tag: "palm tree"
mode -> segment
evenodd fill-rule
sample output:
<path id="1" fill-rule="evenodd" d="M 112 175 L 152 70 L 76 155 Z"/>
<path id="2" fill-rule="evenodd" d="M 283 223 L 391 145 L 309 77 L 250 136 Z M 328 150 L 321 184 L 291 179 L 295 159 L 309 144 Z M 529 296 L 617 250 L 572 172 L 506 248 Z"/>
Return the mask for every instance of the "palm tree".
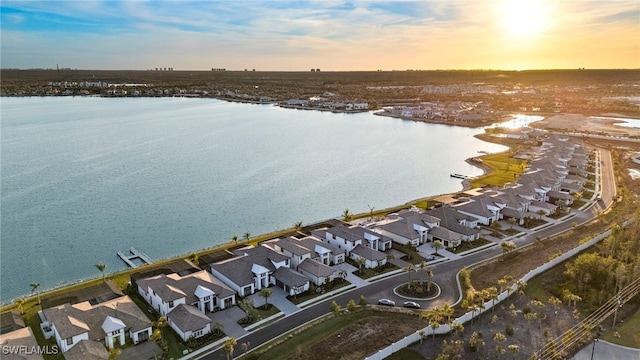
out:
<path id="1" fill-rule="evenodd" d="M 373 220 L 373 212 L 375 208 L 369 205 L 366 205 L 369 207 L 370 211 L 370 219 Z"/>
<path id="2" fill-rule="evenodd" d="M 212 325 L 211 330 L 211 332 L 214 333 L 222 332 L 224 327 L 223 324 L 219 323 L 220 322 L 216 322 Z"/>
<path id="3" fill-rule="evenodd" d="M 348 222 L 349 221 L 352 219 L 352 215 L 349 210 L 348 208 L 343 211 L 343 215 L 344 221 Z"/>
<path id="4" fill-rule="evenodd" d="M 303 230 L 302 229 L 302 225 L 303 225 L 302 221 L 299 221 L 294 223 L 294 230 L 299 231 Z"/>
<path id="5" fill-rule="evenodd" d="M 386 260 L 386 264 L 388 267 L 392 266 L 391 261 L 395 259 L 395 256 L 393 254 L 389 253 L 385 255 Z"/>
<path id="6" fill-rule="evenodd" d="M 435 240 L 431 245 L 431 246 L 435 251 L 435 253 L 437 256 L 439 248 L 440 249 L 443 249 L 444 247 L 443 243 L 439 240 Z"/>
<path id="7" fill-rule="evenodd" d="M 15 302 L 17 305 L 20 312 L 20 314 L 24 314 L 23 306 L 26 301 L 24 298 L 18 298 L 20 299 L 16 299 Z"/>
<path id="8" fill-rule="evenodd" d="M 539 216 L 538 219 L 541 219 L 542 216 L 546 214 L 547 213 L 543 210 L 541 209 L 536 212 Z"/>
<path id="9" fill-rule="evenodd" d="M 113 348 L 108 351 L 108 359 L 110 360 L 114 360 L 119 356 L 121 355 L 122 351 L 122 349 L 118 348 Z"/>
<path id="10" fill-rule="evenodd" d="M 236 243 L 237 245 L 237 243 L 239 239 L 238 235 L 234 235 L 231 239 L 231 240 L 235 246 Z"/>
<path id="11" fill-rule="evenodd" d="M 502 248 L 503 253 L 503 257 L 505 257 L 507 253 L 508 253 L 515 249 L 516 247 L 515 243 L 514 243 L 510 241 L 502 241 L 500 245 Z"/>
<path id="12" fill-rule="evenodd" d="M 247 231 L 244 235 L 244 238 L 245 242 L 249 242 L 250 238 L 251 238 L 251 234 L 248 232 Z"/>
<path id="13" fill-rule="evenodd" d="M 403 268 L 403 271 L 407 273 L 408 275 L 407 287 L 410 288 L 411 288 L 411 280 L 410 273 L 414 271 L 416 271 L 415 270 L 412 264 L 410 264 Z"/>
<path id="14" fill-rule="evenodd" d="M 104 272 L 107 266 L 104 262 L 99 262 L 99 263 L 95 265 L 98 270 L 102 273 L 103 282 L 105 282 L 105 276 Z"/>
<path id="15" fill-rule="evenodd" d="M 227 360 L 228 360 L 232 359 L 233 355 L 234 349 L 237 343 L 236 339 L 232 337 L 229 337 L 224 343 L 223 348 L 227 356 Z"/>
<path id="16" fill-rule="evenodd" d="M 344 282 L 345 279 L 346 281 L 347 275 L 348 277 L 347 271 L 343 269 L 339 269 L 338 272 L 338 277 L 342 278 Z"/>
<path id="17" fill-rule="evenodd" d="M 445 302 L 441 311 L 442 315 L 447 317 L 447 323 L 450 324 L 451 322 L 451 316 L 453 316 L 455 312 L 455 309 L 447 303 Z"/>
<path id="18" fill-rule="evenodd" d="M 364 266 L 366 262 L 366 259 L 362 257 L 358 257 L 354 260 L 358 266 L 359 276 L 361 271 L 362 270 L 362 266 Z"/>
<path id="19" fill-rule="evenodd" d="M 265 298 L 265 304 L 264 306 L 266 310 L 268 303 L 268 298 L 272 296 L 272 290 L 268 288 L 265 288 L 260 291 L 260 296 Z"/>
<path id="20" fill-rule="evenodd" d="M 40 294 L 38 290 L 40 286 L 40 283 L 36 282 L 34 282 L 30 284 L 30 285 L 32 289 L 31 291 L 32 295 L 35 291 L 36 292 L 37 298 L 37 304 L 39 304 L 41 303 L 40 298 Z"/>

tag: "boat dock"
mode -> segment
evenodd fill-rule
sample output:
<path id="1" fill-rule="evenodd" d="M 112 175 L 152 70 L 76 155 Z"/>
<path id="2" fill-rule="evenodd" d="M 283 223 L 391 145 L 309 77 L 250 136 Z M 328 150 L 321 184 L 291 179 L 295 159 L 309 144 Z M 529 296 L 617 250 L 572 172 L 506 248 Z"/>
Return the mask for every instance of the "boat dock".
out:
<path id="1" fill-rule="evenodd" d="M 138 266 L 131 260 L 138 259 L 139 259 L 146 264 L 151 264 L 153 261 L 145 254 L 133 247 L 131 247 L 129 251 L 131 255 L 126 255 L 122 252 L 117 252 L 118 257 L 124 261 L 129 267 L 134 268 Z"/>

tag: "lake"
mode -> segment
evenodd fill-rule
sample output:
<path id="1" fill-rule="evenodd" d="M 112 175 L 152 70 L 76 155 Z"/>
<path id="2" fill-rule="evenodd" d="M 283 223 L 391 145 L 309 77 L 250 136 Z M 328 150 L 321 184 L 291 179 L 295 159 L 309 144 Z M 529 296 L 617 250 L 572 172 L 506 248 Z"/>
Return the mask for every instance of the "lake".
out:
<path id="1" fill-rule="evenodd" d="M 282 109 L 271 105 L 248 105 L 208 99 L 150 98 L 49 97 L 45 98 L 1 98 L 1 207 L 0 302 L 29 294 L 31 282 L 40 282 L 42 290 L 100 276 L 94 264 L 105 261 L 108 273 L 126 268 L 115 252 L 127 252 L 132 245 L 156 260 L 189 253 L 228 242 L 232 236 L 248 232 L 255 235 L 291 227 L 298 221 L 309 223 L 339 216 L 347 208 L 353 213 L 368 212 L 370 206 L 380 209 L 430 195 L 460 191 L 461 181 L 448 176 L 453 172 L 475 177 L 482 172 L 464 161 L 481 151 L 496 152 L 506 149 L 502 146 L 483 142 L 473 137 L 484 130 L 399 120 L 367 113 L 345 114 Z M 535 121 L 541 117 L 518 116 L 517 120 Z"/>

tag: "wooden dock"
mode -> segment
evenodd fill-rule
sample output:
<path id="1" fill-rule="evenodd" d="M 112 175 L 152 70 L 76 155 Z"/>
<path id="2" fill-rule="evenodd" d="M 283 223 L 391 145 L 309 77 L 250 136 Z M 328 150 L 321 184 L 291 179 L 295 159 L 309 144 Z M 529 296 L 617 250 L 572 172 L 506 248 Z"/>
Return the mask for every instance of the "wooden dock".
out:
<path id="1" fill-rule="evenodd" d="M 129 267 L 134 268 L 138 266 L 131 260 L 138 259 L 139 259 L 146 264 L 151 264 L 152 260 L 145 254 L 133 247 L 131 247 L 129 251 L 131 255 L 126 255 L 122 252 L 117 252 L 118 257 L 120 257 Z"/>

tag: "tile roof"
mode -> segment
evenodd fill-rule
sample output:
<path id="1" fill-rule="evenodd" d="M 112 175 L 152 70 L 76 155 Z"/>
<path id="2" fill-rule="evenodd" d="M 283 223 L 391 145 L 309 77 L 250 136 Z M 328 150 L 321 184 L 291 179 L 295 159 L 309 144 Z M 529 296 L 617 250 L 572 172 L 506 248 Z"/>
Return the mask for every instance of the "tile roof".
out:
<path id="1" fill-rule="evenodd" d="M 317 277 L 327 277 L 333 275 L 335 271 L 334 269 L 315 260 L 311 259 L 305 259 L 298 267 L 299 270 L 303 270 Z"/>
<path id="2" fill-rule="evenodd" d="M 386 258 L 385 254 L 381 252 L 362 245 L 357 245 L 350 253 L 355 254 L 361 257 L 371 261 L 380 261 Z"/>
<path id="3" fill-rule="evenodd" d="M 176 300 L 184 297 L 187 304 L 193 304 L 199 300 L 195 294 L 199 286 L 206 288 L 214 292 L 218 298 L 225 298 L 233 295 L 235 292 L 209 272 L 203 270 L 201 271 L 181 276 L 177 274 L 171 274 L 167 275 L 163 274 L 154 277 L 138 280 L 137 284 L 147 291 L 147 287 L 151 288 L 161 298 L 167 302 Z"/>
<path id="4" fill-rule="evenodd" d="M 74 345 L 71 349 L 64 353 L 65 360 L 105 360 L 109 359 L 109 353 L 102 342 L 91 340 L 81 340 L 80 342 Z"/>
<path id="5" fill-rule="evenodd" d="M 90 340 L 96 340 L 103 339 L 106 335 L 102 327 L 102 325 L 107 316 L 111 316 L 122 321 L 130 331 L 136 332 L 151 326 L 151 322 L 147 317 L 128 296 L 123 296 L 94 306 L 86 302 L 72 305 L 66 304 L 51 308 L 42 310 L 47 321 L 54 324 L 61 338 L 66 339 L 83 333 L 88 332 Z"/>
<path id="6" fill-rule="evenodd" d="M 190 305 L 180 304 L 167 314 L 167 319 L 177 327 L 184 333 L 188 331 L 196 331 L 203 328 L 212 321 L 212 320 L 203 313 L 197 307 Z"/>
<path id="7" fill-rule="evenodd" d="M 284 267 L 280 267 L 273 273 L 273 277 L 290 287 L 298 287 L 303 286 L 310 281 L 303 275 L 291 269 Z"/>

